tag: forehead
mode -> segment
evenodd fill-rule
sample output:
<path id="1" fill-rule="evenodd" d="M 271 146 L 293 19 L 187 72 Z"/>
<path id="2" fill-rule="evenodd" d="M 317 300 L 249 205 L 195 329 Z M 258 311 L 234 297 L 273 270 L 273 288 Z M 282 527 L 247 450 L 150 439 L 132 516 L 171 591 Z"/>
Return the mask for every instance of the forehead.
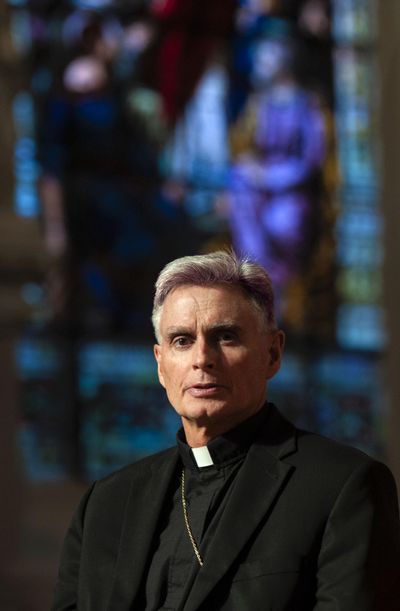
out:
<path id="1" fill-rule="evenodd" d="M 222 285 L 212 286 L 185 285 L 174 289 L 166 298 L 162 309 L 160 321 L 161 327 L 171 325 L 189 324 L 194 320 L 200 319 L 205 323 L 214 324 L 218 322 L 232 322 L 243 325 L 248 321 L 254 324 L 254 319 L 259 319 L 260 315 L 254 305 L 240 287 L 235 287 Z"/>

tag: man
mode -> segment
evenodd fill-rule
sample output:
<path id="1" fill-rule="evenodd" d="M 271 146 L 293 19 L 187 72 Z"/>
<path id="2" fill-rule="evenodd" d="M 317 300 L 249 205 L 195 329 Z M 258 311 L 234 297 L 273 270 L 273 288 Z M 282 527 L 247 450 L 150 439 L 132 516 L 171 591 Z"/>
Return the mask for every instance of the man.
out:
<path id="1" fill-rule="evenodd" d="M 53 611 L 206 611 L 400 611 L 400 543 L 398 507 L 394 480 L 386 466 L 355 450 L 293 427 L 266 399 L 266 383 L 280 368 L 284 337 L 274 322 L 272 288 L 266 272 L 259 265 L 222 251 L 207 255 L 181 258 L 164 267 L 157 281 L 153 315 L 157 343 L 154 348 L 159 378 L 183 424 L 177 438 L 177 447 L 144 459 L 94 484 L 84 497 L 74 517 L 65 542 Z"/>

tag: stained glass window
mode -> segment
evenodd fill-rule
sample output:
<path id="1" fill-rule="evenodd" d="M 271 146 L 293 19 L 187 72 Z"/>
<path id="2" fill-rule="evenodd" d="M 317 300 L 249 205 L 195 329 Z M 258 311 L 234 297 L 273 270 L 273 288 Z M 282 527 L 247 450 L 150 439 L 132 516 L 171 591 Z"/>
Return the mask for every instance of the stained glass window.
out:
<path id="1" fill-rule="evenodd" d="M 23 386 L 21 442 L 35 474 L 54 476 L 67 472 L 73 463 L 67 452 L 78 452 L 81 472 L 89 479 L 172 442 L 177 422 L 157 381 L 150 348 L 152 332 L 149 321 L 153 283 L 160 268 L 171 259 L 231 245 L 261 261 L 268 269 L 276 286 L 278 318 L 288 336 L 288 349 L 283 369 L 271 385 L 271 397 L 299 424 L 377 452 L 380 446 L 376 399 L 379 394 L 379 356 L 386 342 L 382 294 L 383 226 L 379 208 L 380 187 L 379 144 L 376 130 L 378 75 L 375 63 L 375 2 L 371 0 L 276 0 L 266 3 L 203 2 L 180 0 L 173 2 L 9 2 L 13 43 L 21 58 L 25 76 L 13 104 L 15 131 L 15 213 L 40 219 L 50 263 L 46 281 L 23 286 L 24 298 L 41 306 L 39 338 L 23 340 L 16 354 Z M 58 397 L 63 380 L 73 379 L 71 414 Z M 54 447 L 45 457 L 38 441 L 54 436 Z M 70 358 L 64 358 L 61 338 L 70 337 Z M 58 424 L 70 421 L 68 440 Z"/>

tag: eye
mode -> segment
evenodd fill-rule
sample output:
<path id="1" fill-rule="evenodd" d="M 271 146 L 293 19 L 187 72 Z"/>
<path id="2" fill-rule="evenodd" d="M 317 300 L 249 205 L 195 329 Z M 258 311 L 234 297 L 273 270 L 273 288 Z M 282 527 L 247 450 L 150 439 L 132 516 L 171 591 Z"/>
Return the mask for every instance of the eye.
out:
<path id="1" fill-rule="evenodd" d="M 223 330 L 225 331 L 221 331 L 218 335 L 218 339 L 220 342 L 227 343 L 231 343 L 237 341 L 237 336 L 235 332 L 227 330 Z"/>
<path id="2" fill-rule="evenodd" d="M 191 339 L 187 336 L 178 336 L 174 338 L 173 337 L 172 344 L 173 346 L 179 348 L 184 348 L 190 345 L 191 341 Z"/>

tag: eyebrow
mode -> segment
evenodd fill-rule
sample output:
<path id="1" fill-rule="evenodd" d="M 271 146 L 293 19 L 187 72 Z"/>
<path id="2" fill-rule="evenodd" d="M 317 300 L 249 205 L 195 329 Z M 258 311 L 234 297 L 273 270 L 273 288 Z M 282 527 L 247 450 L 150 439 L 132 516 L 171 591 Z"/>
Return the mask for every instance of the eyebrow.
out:
<path id="1" fill-rule="evenodd" d="M 236 324 L 232 322 L 226 322 L 224 323 L 220 323 L 213 325 L 212 324 L 209 328 L 211 332 L 217 332 L 228 331 L 238 333 L 241 329 L 240 325 Z"/>
<path id="2" fill-rule="evenodd" d="M 171 326 L 173 327 L 170 327 L 166 330 L 165 335 L 167 338 L 171 338 L 178 335 L 187 335 L 191 333 L 188 327 L 181 327 L 175 326 L 177 327 Z"/>

